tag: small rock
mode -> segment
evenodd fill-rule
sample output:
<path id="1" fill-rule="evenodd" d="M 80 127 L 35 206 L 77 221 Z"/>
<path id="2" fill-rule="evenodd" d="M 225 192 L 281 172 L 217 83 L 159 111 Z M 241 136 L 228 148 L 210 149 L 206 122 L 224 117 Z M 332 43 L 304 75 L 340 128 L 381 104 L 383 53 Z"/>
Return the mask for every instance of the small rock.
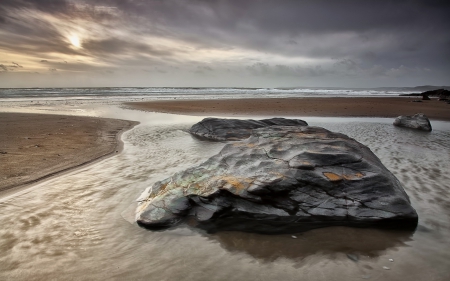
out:
<path id="1" fill-rule="evenodd" d="M 389 259 L 390 262 L 394 262 L 394 260 L 393 259 Z"/>
<path id="2" fill-rule="evenodd" d="M 420 130 L 431 132 L 432 128 L 429 120 L 425 114 L 421 113 L 418 113 L 412 116 L 398 116 L 394 121 L 393 125 L 403 127 Z"/>
<path id="3" fill-rule="evenodd" d="M 358 262 L 359 260 L 359 259 L 358 255 L 354 254 L 347 254 L 347 257 L 351 260 L 355 262 Z"/>
<path id="4" fill-rule="evenodd" d="M 390 270 L 390 268 L 386 266 L 383 266 L 383 269 L 388 270 Z"/>
<path id="5" fill-rule="evenodd" d="M 297 239 L 297 236 L 292 235 L 291 237 L 295 239 Z"/>

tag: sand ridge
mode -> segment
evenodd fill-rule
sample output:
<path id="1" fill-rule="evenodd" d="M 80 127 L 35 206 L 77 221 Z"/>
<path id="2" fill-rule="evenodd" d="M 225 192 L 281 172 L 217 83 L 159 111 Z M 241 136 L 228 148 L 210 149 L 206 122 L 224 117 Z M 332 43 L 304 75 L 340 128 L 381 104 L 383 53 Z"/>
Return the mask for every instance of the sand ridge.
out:
<path id="1" fill-rule="evenodd" d="M 118 138 L 121 132 L 133 127 L 137 122 L 122 120 L 88 117 L 42 114 L 10 113 L 0 113 L 0 192 L 43 179 L 60 172 L 92 162 L 98 159 L 118 152 L 120 144 Z"/>
<path id="2" fill-rule="evenodd" d="M 434 99 L 429 101 L 413 102 L 419 99 L 415 97 L 321 97 L 308 98 L 264 98 L 216 100 L 166 100 L 145 102 L 125 103 L 127 107 L 140 110 L 158 112 L 191 115 L 209 116 L 213 115 L 230 116 L 236 115 L 241 116 L 295 116 L 336 117 L 396 117 L 400 115 L 412 115 L 418 113 L 423 113 L 431 119 L 439 120 L 450 121 L 450 105 L 445 102 Z"/>

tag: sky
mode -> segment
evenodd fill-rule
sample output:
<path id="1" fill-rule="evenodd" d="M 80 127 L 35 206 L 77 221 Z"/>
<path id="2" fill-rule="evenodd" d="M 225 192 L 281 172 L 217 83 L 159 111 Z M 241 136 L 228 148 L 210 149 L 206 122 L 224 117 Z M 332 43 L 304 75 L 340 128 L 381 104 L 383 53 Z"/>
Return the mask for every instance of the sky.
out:
<path id="1" fill-rule="evenodd" d="M 122 86 L 193 87 L 375 87 L 437 85 L 449 85 L 450 69 L 450 1 L 356 0 L 310 0 L 119 0 L 0 0 L 0 87 L 118 87 Z"/>

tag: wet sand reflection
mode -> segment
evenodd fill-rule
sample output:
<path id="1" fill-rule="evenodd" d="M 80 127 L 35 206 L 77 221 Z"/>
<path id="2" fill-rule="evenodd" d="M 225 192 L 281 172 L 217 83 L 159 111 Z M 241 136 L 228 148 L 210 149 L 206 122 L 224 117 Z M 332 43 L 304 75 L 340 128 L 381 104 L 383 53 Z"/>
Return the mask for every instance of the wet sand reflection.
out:
<path id="1" fill-rule="evenodd" d="M 269 262 L 274 261 L 279 258 L 287 258 L 298 262 L 303 260 L 312 255 L 333 256 L 337 256 L 349 255 L 350 257 L 358 260 L 363 257 L 375 258 L 388 250 L 395 250 L 402 247 L 408 247 L 408 243 L 411 239 L 413 232 L 409 231 L 402 231 L 340 227 L 327 227 L 291 235 L 266 235 L 237 232 L 222 232 L 211 235 L 210 238 L 218 241 L 223 248 L 231 252 L 242 252 L 265 262 Z"/>

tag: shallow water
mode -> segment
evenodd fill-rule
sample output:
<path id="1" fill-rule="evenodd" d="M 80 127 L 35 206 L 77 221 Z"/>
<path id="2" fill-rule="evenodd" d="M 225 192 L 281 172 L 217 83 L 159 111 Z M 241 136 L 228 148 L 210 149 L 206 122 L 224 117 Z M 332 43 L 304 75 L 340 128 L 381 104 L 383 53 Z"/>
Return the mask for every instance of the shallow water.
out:
<path id="1" fill-rule="evenodd" d="M 142 123 L 122 136 L 126 147 L 122 153 L 95 164 L 37 185 L 26 191 L 0 201 L 0 280 L 278 280 L 447 280 L 450 276 L 450 196 L 448 191 L 450 187 L 450 126 L 448 122 L 437 122 L 432 133 L 424 133 L 393 127 L 390 119 L 344 118 L 305 118 L 309 123 L 346 134 L 368 146 L 401 181 L 419 215 L 419 226 L 415 232 L 409 232 L 339 227 L 318 229 L 294 235 L 263 235 L 233 232 L 223 232 L 211 235 L 183 226 L 168 231 L 154 232 L 143 229 L 133 223 L 134 201 L 147 186 L 178 171 L 200 163 L 220 150 L 224 143 L 209 143 L 192 138 L 185 130 L 202 118 L 131 111 L 112 106 L 75 108 L 70 114 L 113 117 L 137 120 Z M 48 112 L 67 113 L 64 109 L 48 108 Z"/>

